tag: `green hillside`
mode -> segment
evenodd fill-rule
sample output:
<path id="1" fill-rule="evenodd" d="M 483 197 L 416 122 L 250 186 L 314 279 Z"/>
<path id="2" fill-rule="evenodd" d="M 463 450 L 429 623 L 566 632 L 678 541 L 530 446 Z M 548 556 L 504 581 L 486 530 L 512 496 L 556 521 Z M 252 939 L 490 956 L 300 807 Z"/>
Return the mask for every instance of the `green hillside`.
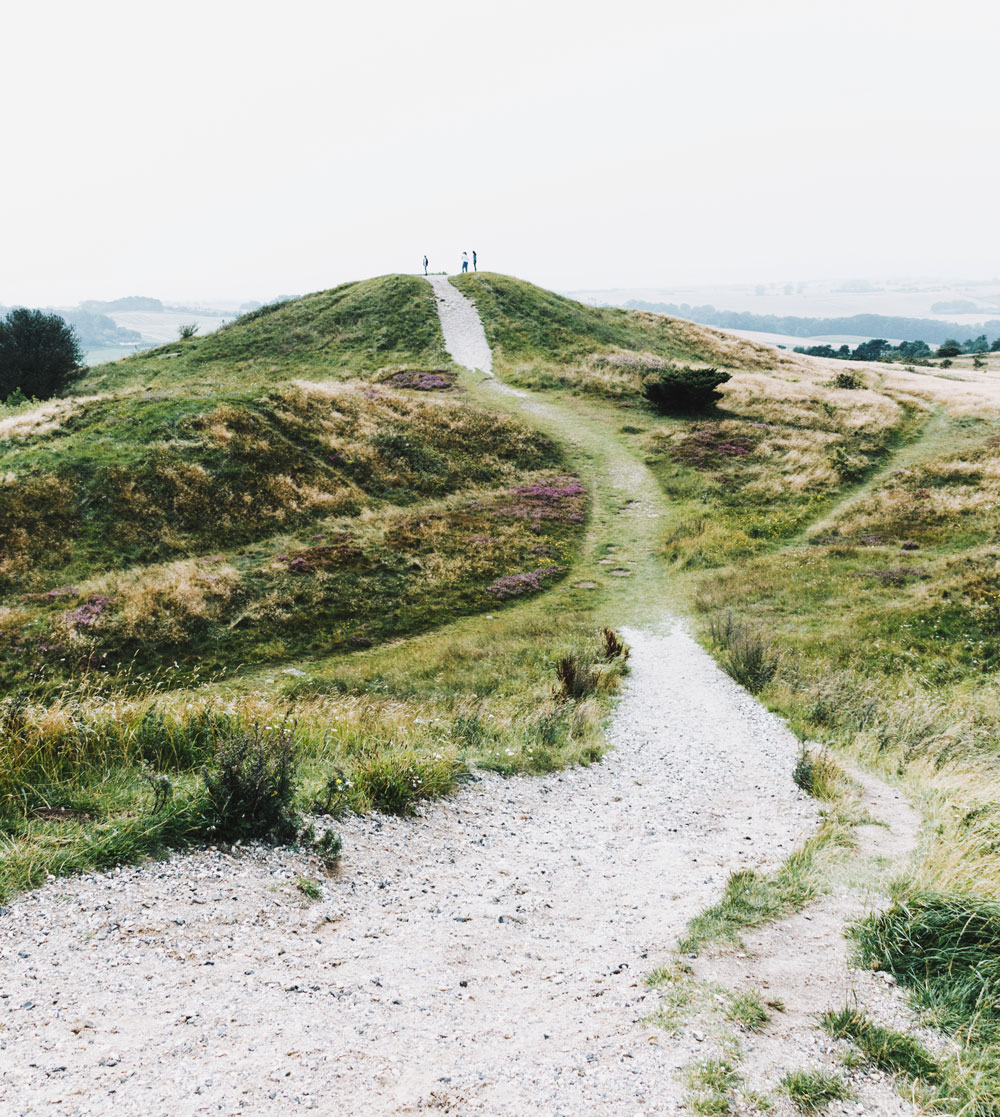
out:
<path id="1" fill-rule="evenodd" d="M 374 385 L 299 383 L 260 396 L 228 394 L 206 398 L 109 397 L 82 403 L 44 434 L 10 435 L 0 446 L 0 468 L 9 480 L 0 489 L 0 586 L 6 606 L 0 627 L 0 653 L 10 682 L 43 673 L 58 676 L 99 665 L 114 674 L 126 664 L 154 667 L 163 657 L 215 673 L 245 664 L 359 646 L 491 605 L 484 588 L 509 571 L 539 567 L 542 552 L 554 569 L 583 520 L 581 497 L 560 472 L 560 453 L 550 441 L 514 421 L 439 394 L 432 400 Z M 525 486 L 553 484 L 552 516 L 533 517 L 537 505 Z M 473 537 L 490 540 L 489 547 L 468 545 Z"/>
<path id="2" fill-rule="evenodd" d="M 449 366 L 430 285 L 416 276 L 393 275 L 355 282 L 281 303 L 270 304 L 240 317 L 212 334 L 179 341 L 115 362 L 91 368 L 75 389 L 80 394 L 138 385 L 161 387 L 179 385 L 195 388 L 277 382 L 295 377 L 321 378 L 368 374 L 389 365 Z"/>
<path id="3" fill-rule="evenodd" d="M 675 318 L 638 311 L 588 306 L 513 277 L 491 273 L 474 273 L 454 277 L 453 283 L 476 303 L 499 372 L 516 383 L 535 388 L 558 387 L 615 397 L 639 394 L 642 376 L 663 362 L 749 369 L 774 369 L 792 363 L 777 351 Z"/>

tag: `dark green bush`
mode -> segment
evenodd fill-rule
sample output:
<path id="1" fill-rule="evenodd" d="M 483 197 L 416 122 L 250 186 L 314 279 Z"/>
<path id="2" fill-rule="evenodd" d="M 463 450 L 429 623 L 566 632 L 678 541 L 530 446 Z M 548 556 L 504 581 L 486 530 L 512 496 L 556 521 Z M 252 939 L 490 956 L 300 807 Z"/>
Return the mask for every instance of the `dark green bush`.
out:
<path id="1" fill-rule="evenodd" d="M 643 385 L 643 393 L 647 401 L 660 413 L 690 413 L 708 410 L 714 407 L 721 396 L 717 389 L 731 378 L 731 374 L 712 368 L 696 368 L 687 367 L 679 369 L 667 368 L 658 371 L 645 379 Z"/>
<path id="2" fill-rule="evenodd" d="M 202 772 L 207 792 L 207 821 L 212 833 L 223 840 L 256 838 L 286 841 L 296 837 L 300 820 L 294 805 L 298 772 L 298 749 L 293 728 L 287 727 L 266 729 L 255 726 L 222 742 L 217 748 L 214 764 Z"/>
<path id="3" fill-rule="evenodd" d="M 841 371 L 835 376 L 833 382 L 833 387 L 841 389 L 848 389 L 853 390 L 865 387 L 864 381 L 860 375 L 853 371 Z"/>

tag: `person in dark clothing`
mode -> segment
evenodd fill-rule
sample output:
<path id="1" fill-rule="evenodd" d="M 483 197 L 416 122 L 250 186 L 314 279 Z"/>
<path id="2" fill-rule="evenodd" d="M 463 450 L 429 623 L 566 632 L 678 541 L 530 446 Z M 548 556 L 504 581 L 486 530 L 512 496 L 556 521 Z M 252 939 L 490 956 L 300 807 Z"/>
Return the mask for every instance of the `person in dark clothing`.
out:
<path id="1" fill-rule="evenodd" d="M 422 261 L 424 274 L 426 276 L 428 272 L 428 258 L 425 254 Z"/>
<path id="2" fill-rule="evenodd" d="M 474 271 L 477 271 L 477 253 L 474 249 L 472 253 L 472 257 L 473 267 Z"/>

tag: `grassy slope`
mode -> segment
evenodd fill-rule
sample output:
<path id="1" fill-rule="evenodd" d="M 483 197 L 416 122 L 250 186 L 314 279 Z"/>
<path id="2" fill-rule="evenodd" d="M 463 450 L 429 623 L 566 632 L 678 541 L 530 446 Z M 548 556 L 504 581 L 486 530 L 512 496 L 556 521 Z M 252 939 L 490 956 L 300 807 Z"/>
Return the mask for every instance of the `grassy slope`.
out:
<path id="1" fill-rule="evenodd" d="M 648 357 L 676 362 L 759 369 L 799 367 L 801 363 L 774 350 L 677 319 L 642 312 L 588 306 L 514 278 L 489 272 L 457 276 L 451 281 L 476 304 L 494 354 L 495 366 L 507 379 L 532 388 L 563 388 L 619 398 L 637 394 Z"/>
<path id="2" fill-rule="evenodd" d="M 277 382 L 299 376 L 322 378 L 369 374 L 382 367 L 402 363 L 424 366 L 449 366 L 431 287 L 419 277 L 391 275 L 352 283 L 252 312 L 205 337 L 179 341 L 116 362 L 89 369 L 75 389 L 80 394 L 132 386 L 155 387 L 183 386 L 187 389 Z"/>

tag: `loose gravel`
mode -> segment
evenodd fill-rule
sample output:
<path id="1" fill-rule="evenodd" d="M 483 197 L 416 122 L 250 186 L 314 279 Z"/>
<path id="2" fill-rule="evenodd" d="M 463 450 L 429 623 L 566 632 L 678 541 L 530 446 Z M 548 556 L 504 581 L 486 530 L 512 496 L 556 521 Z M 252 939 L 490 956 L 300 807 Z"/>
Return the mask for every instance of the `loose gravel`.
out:
<path id="1" fill-rule="evenodd" d="M 609 732 L 614 748 L 602 763 L 546 777 L 505 779 L 486 774 L 458 795 L 412 819 L 372 816 L 346 821 L 344 868 L 322 883 L 323 900 L 309 903 L 296 889 L 296 878 L 319 871 L 306 855 L 279 849 L 208 850 L 158 863 L 51 883 L 17 899 L 0 922 L 0 1082 L 4 1114 L 143 1114 L 409 1113 L 428 1108 L 492 1114 L 653 1114 L 681 1112 L 673 1071 L 700 1050 L 694 1038 L 673 1043 L 642 1019 L 654 1006 L 642 979 L 664 959 L 689 918 L 718 896 L 731 869 L 775 866 L 816 825 L 816 807 L 790 780 L 798 744 L 786 727 L 731 681 L 679 626 L 665 631 L 629 632 L 633 669 Z"/>

